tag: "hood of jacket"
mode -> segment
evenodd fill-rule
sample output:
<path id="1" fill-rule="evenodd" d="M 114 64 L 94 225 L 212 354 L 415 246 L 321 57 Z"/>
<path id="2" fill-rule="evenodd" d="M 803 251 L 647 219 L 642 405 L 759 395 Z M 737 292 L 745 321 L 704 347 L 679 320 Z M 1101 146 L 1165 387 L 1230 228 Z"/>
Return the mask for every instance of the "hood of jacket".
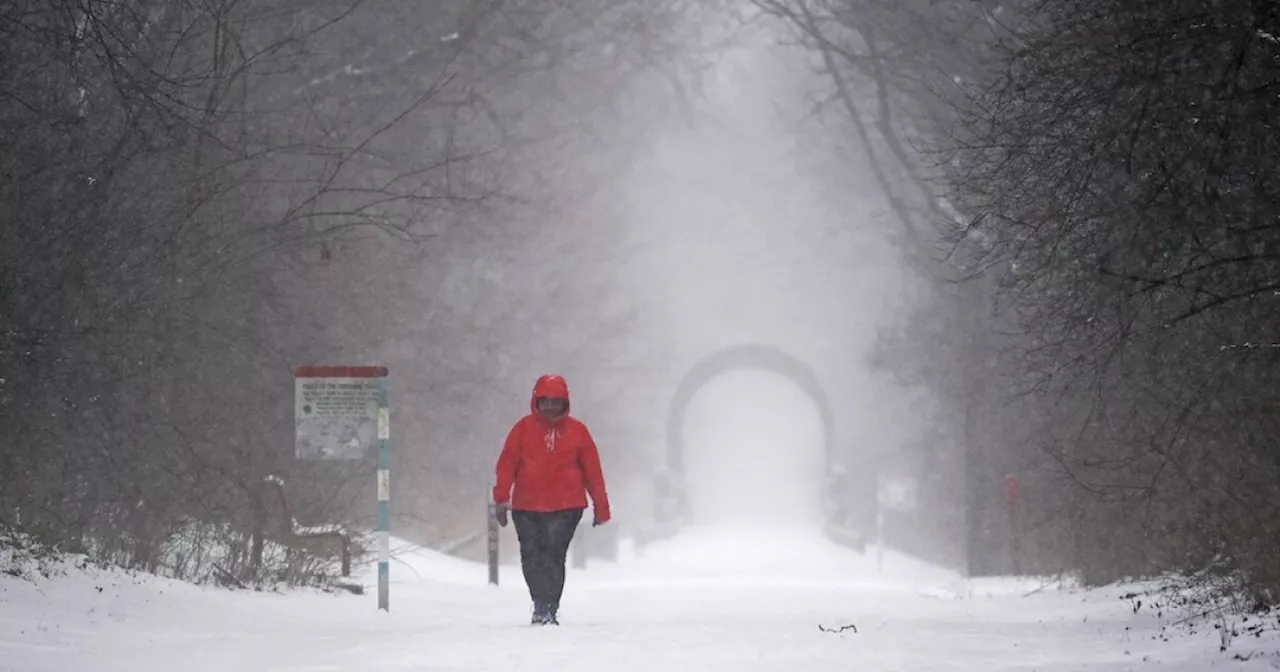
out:
<path id="1" fill-rule="evenodd" d="M 536 401 L 537 397 L 558 397 L 566 399 L 566 406 L 565 411 L 561 418 L 568 416 L 571 406 L 568 387 L 563 377 L 555 374 L 544 374 L 537 379 L 531 395 L 530 406 L 531 412 L 537 414 Z"/>

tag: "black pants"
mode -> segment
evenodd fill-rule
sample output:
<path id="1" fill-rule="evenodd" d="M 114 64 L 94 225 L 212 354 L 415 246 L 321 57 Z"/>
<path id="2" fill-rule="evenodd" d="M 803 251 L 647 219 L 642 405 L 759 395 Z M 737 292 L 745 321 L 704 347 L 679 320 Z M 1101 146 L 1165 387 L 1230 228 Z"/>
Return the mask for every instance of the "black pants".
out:
<path id="1" fill-rule="evenodd" d="M 512 517 L 520 546 L 522 569 L 532 599 L 536 605 L 554 610 L 558 608 L 565 582 L 566 558 L 570 544 L 583 515 L 584 509 L 576 508 L 550 512 L 512 510 Z"/>

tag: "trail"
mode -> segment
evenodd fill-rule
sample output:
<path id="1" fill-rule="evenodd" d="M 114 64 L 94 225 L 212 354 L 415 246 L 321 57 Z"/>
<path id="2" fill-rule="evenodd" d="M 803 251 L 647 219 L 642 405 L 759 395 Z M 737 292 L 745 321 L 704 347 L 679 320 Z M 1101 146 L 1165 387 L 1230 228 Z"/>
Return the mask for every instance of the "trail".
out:
<path id="1" fill-rule="evenodd" d="M 190 670 L 284 671 L 469 670 L 569 672 L 711 670 L 933 670 L 1139 670 L 1272 669 L 1274 658 L 1259 655 L 1244 663 L 1217 652 L 1219 638 L 1212 630 L 1160 641 L 1160 622 L 1120 598 L 1121 589 L 1081 592 L 1012 579 L 965 581 L 951 572 L 889 553 L 880 572 L 872 559 L 831 545 L 815 533 L 749 529 L 695 529 L 669 542 L 570 574 L 559 627 L 529 627 L 527 599 L 517 567 L 504 567 L 501 587 L 486 586 L 484 566 L 399 545 L 393 572 L 391 613 L 377 612 L 373 596 L 231 592 L 114 571 L 79 570 L 35 584 L 6 576 L 0 583 L 0 670 L 136 672 Z M 1275 639 L 1241 645 L 1277 648 Z"/>

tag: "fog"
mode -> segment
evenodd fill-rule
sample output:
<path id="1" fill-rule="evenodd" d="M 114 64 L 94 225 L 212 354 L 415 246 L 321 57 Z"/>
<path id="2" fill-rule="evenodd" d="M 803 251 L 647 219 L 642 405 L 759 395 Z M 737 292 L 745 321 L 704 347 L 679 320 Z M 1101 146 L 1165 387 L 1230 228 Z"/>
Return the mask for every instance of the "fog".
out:
<path id="1" fill-rule="evenodd" d="M 42 438 L 28 453 L 12 448 L 8 511 L 49 511 L 42 523 L 75 547 L 97 538 L 131 539 L 130 525 L 154 535 L 110 548 L 115 561 L 158 567 L 192 520 L 224 526 L 225 544 L 260 549 L 233 572 L 249 578 L 263 572 L 265 536 L 276 533 L 281 499 L 262 484 L 285 482 L 292 515 L 305 525 L 346 524 L 366 532 L 376 521 L 371 462 L 314 462 L 295 455 L 290 376 L 295 366 L 377 364 L 391 371 L 393 529 L 416 542 L 481 558 L 482 506 L 506 432 L 528 408 L 529 387 L 540 373 L 558 372 L 568 379 L 574 410 L 598 441 L 615 509 L 617 538 L 679 534 L 681 526 L 766 526 L 822 530 L 832 465 L 851 474 L 835 497 L 865 537 L 881 472 L 920 476 L 921 430 L 910 421 L 929 400 L 868 362 L 882 332 L 902 324 L 920 281 L 901 264 L 900 227 L 868 165 L 864 143 L 829 103 L 832 85 L 812 50 L 793 46 L 778 20 L 741 21 L 750 3 L 619 3 L 567 10 L 563 3 L 445 3 L 439 12 L 397 0 L 338 10 L 299 4 L 303 19 L 245 6 L 236 17 L 251 42 L 283 42 L 303 25 L 325 25 L 284 56 L 208 73 L 203 57 L 183 62 L 183 77 L 157 78 L 154 90 L 190 106 L 154 105 L 152 89 L 114 86 L 112 60 L 134 51 L 103 49 L 92 124 L 18 135 L 28 156 L 81 167 L 58 182 L 33 169 L 13 209 L 47 201 L 54 215 L 28 215 L 0 259 L 23 301 L 0 304 L 16 327 L 1 337 L 42 346 L 29 360 L 0 343 L 0 385 L 30 391 L 21 407 L 1 396 L 4 428 Z M 741 361 L 713 374 L 685 410 L 683 470 L 673 475 L 667 429 L 676 392 L 701 363 L 738 346 L 755 346 L 773 362 Z M 62 102 L 81 85 L 80 74 L 49 84 L 23 70 L 52 112 L 22 112 L 34 125 L 89 113 Z M 218 32 L 185 37 L 180 11 L 141 61 L 178 49 L 200 51 Z M 668 521 L 655 481 L 672 476 L 690 508 Z M 135 150 L 107 184 L 94 157 L 115 151 L 115 133 Z M 24 37 L 23 48 L 56 61 L 76 58 Z M 138 126 L 129 115 L 135 107 L 157 115 Z M 149 79 L 153 62 L 129 63 Z M 198 141 L 170 131 L 190 124 Z"/>
<path id="2" fill-rule="evenodd" d="M 825 436 L 815 399 L 779 371 L 754 370 L 752 361 L 713 377 L 685 409 L 685 483 L 691 525 L 820 529 L 826 522 L 820 505 L 827 472 L 827 445 L 833 450 L 832 461 L 853 469 L 859 491 L 842 495 L 864 503 L 880 471 L 897 472 L 920 461 L 913 451 L 917 428 L 903 422 L 922 401 L 867 364 L 878 331 L 895 325 L 911 299 L 911 278 L 899 263 L 885 201 L 861 166 L 857 148 L 837 139 L 839 126 L 812 114 L 808 102 L 813 79 L 802 56 L 777 44 L 777 35 L 766 32 L 744 36 L 721 55 L 703 80 L 694 123 L 661 125 L 614 187 L 622 202 L 620 222 L 628 244 L 619 274 L 630 298 L 648 307 L 636 350 L 651 354 L 637 383 L 654 391 L 652 412 L 623 410 L 659 428 L 672 392 L 692 366 L 726 348 L 757 343 L 808 367 L 835 415 L 831 436 Z M 660 470 L 667 451 L 660 434 L 649 448 L 648 470 Z"/>
<path id="3" fill-rule="evenodd" d="M 315 585 L 333 577 L 338 548 L 370 554 L 392 533 L 434 549 L 482 561 L 495 462 L 538 374 L 561 373 L 600 451 L 614 515 L 607 528 L 585 530 L 598 558 L 631 544 L 648 555 L 701 534 L 719 549 L 843 547 L 835 564 L 888 549 L 972 574 L 1079 571 L 1090 583 L 1181 572 L 1193 584 L 1228 577 L 1248 601 L 1276 602 L 1280 464 L 1275 439 L 1277 226 L 1275 98 L 1278 3 L 962 0 L 621 0 L 606 2 L 444 0 L 80 2 L 26 0 L 0 8 L 0 539 L 202 583 Z M 332 412 L 367 429 L 351 451 L 298 451 L 308 438 L 293 397 L 299 366 L 367 366 L 389 371 L 390 413 L 354 403 Z M 504 561 L 518 560 L 513 531 L 502 532 Z"/>

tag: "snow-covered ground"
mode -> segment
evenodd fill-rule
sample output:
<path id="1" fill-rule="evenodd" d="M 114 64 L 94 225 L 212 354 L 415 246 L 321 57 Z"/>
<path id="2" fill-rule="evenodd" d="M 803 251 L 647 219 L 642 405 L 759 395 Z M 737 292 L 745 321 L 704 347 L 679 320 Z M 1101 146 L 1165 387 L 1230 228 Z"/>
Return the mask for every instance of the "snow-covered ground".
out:
<path id="1" fill-rule="evenodd" d="M 502 587 L 487 586 L 484 566 L 402 546 L 392 567 L 391 613 L 377 611 L 374 596 L 232 592 L 106 570 L 77 570 L 35 583 L 11 577 L 0 578 L 0 670 L 109 672 L 399 670 L 432 671 L 491 670 L 505 672 L 783 670 L 929 671 L 964 670 L 1166 670 L 1175 672 L 1280 669 L 1280 638 L 1237 640 L 1226 654 L 1219 652 L 1220 638 L 1210 627 L 1193 634 L 1177 629 L 1164 641 L 1161 622 L 1144 609 L 1135 614 L 1120 588 L 1088 592 L 1059 588 L 1024 579 L 965 581 L 953 573 L 889 554 L 880 573 L 873 559 L 830 545 L 816 534 L 733 530 L 693 530 L 679 538 L 570 575 L 559 628 L 529 627 L 527 599 L 518 567 L 504 567 Z"/>

